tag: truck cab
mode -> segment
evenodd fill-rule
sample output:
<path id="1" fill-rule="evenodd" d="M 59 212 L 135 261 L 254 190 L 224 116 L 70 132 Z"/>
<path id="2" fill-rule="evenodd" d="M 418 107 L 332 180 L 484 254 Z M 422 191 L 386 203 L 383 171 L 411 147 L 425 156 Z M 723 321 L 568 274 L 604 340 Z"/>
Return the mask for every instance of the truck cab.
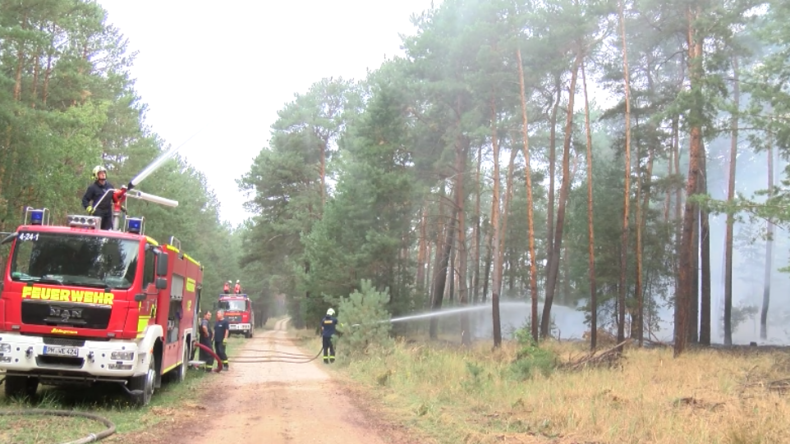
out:
<path id="1" fill-rule="evenodd" d="M 247 338 L 252 338 L 254 335 L 254 313 L 252 307 L 252 302 L 246 294 L 223 294 L 218 297 L 220 298 L 215 308 L 224 310 L 225 314 L 225 319 L 229 322 L 230 334 L 242 334 Z"/>
<path id="2" fill-rule="evenodd" d="M 49 224 L 48 211 L 27 208 L 23 224 L 2 243 L 12 243 L 0 291 L 0 370 L 6 371 L 5 392 L 7 396 L 34 395 L 39 385 L 83 385 L 91 388 L 96 382 L 117 383 L 125 389 L 136 406 L 147 405 L 165 375 L 179 382 L 185 377 L 191 350 L 204 269 L 200 263 L 180 251 L 180 242 L 174 237 L 162 244 L 144 234 L 144 218 L 126 218 L 122 231 L 100 230 L 101 218 L 81 215 L 68 216 L 65 225 Z"/>

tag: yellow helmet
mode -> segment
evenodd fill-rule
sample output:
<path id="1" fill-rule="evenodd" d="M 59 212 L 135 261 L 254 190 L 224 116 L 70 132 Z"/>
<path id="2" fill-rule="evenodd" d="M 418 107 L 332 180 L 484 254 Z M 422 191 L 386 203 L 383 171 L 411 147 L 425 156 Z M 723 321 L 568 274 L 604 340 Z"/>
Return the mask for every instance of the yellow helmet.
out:
<path id="1" fill-rule="evenodd" d="M 93 168 L 92 175 L 94 179 L 98 179 L 98 175 L 100 172 L 104 172 L 106 176 L 107 172 L 107 171 L 105 167 L 101 166 L 97 166 Z"/>

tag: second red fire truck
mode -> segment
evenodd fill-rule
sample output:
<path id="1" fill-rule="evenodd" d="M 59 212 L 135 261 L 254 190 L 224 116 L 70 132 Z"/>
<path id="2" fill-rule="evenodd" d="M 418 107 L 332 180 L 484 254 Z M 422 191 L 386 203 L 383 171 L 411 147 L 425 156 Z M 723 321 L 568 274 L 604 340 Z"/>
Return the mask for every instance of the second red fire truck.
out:
<path id="1" fill-rule="evenodd" d="M 242 334 L 247 338 L 252 338 L 254 335 L 255 324 L 254 319 L 254 313 L 252 307 L 252 303 L 247 294 L 221 294 L 216 308 L 224 310 L 226 320 L 228 321 L 230 329 L 230 334 Z"/>

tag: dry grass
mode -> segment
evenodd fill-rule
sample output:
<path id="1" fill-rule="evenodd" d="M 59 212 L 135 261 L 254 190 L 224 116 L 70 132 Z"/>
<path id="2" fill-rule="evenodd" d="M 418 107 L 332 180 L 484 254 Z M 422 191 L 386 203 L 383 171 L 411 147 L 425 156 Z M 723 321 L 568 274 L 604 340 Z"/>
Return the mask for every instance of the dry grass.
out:
<path id="1" fill-rule="evenodd" d="M 457 443 L 521 442 L 526 443 L 724 443 L 733 444 L 790 442 L 790 400 L 785 393 L 790 391 L 790 356 L 781 352 L 737 353 L 708 350 L 694 351 L 673 360 L 671 349 L 627 349 L 617 367 L 585 367 L 579 370 L 560 369 L 527 377 L 513 369 L 519 346 L 506 343 L 500 350 L 492 351 L 488 342 L 464 351 L 456 347 L 400 342 L 388 353 L 345 360 L 343 372 L 366 387 L 398 421 L 420 428 L 440 442 Z M 578 361 L 585 353 L 582 344 L 546 343 L 541 348 L 551 350 L 560 362 Z"/>

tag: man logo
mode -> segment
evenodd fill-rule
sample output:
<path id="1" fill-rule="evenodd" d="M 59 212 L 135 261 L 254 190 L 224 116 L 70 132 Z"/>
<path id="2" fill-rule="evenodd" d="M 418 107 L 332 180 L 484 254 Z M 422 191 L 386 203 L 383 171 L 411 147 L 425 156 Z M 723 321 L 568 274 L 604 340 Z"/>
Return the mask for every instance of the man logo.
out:
<path id="1" fill-rule="evenodd" d="M 49 306 L 50 316 L 56 317 L 60 317 L 62 321 L 66 322 L 70 319 L 82 319 L 82 309 L 72 309 Z"/>

